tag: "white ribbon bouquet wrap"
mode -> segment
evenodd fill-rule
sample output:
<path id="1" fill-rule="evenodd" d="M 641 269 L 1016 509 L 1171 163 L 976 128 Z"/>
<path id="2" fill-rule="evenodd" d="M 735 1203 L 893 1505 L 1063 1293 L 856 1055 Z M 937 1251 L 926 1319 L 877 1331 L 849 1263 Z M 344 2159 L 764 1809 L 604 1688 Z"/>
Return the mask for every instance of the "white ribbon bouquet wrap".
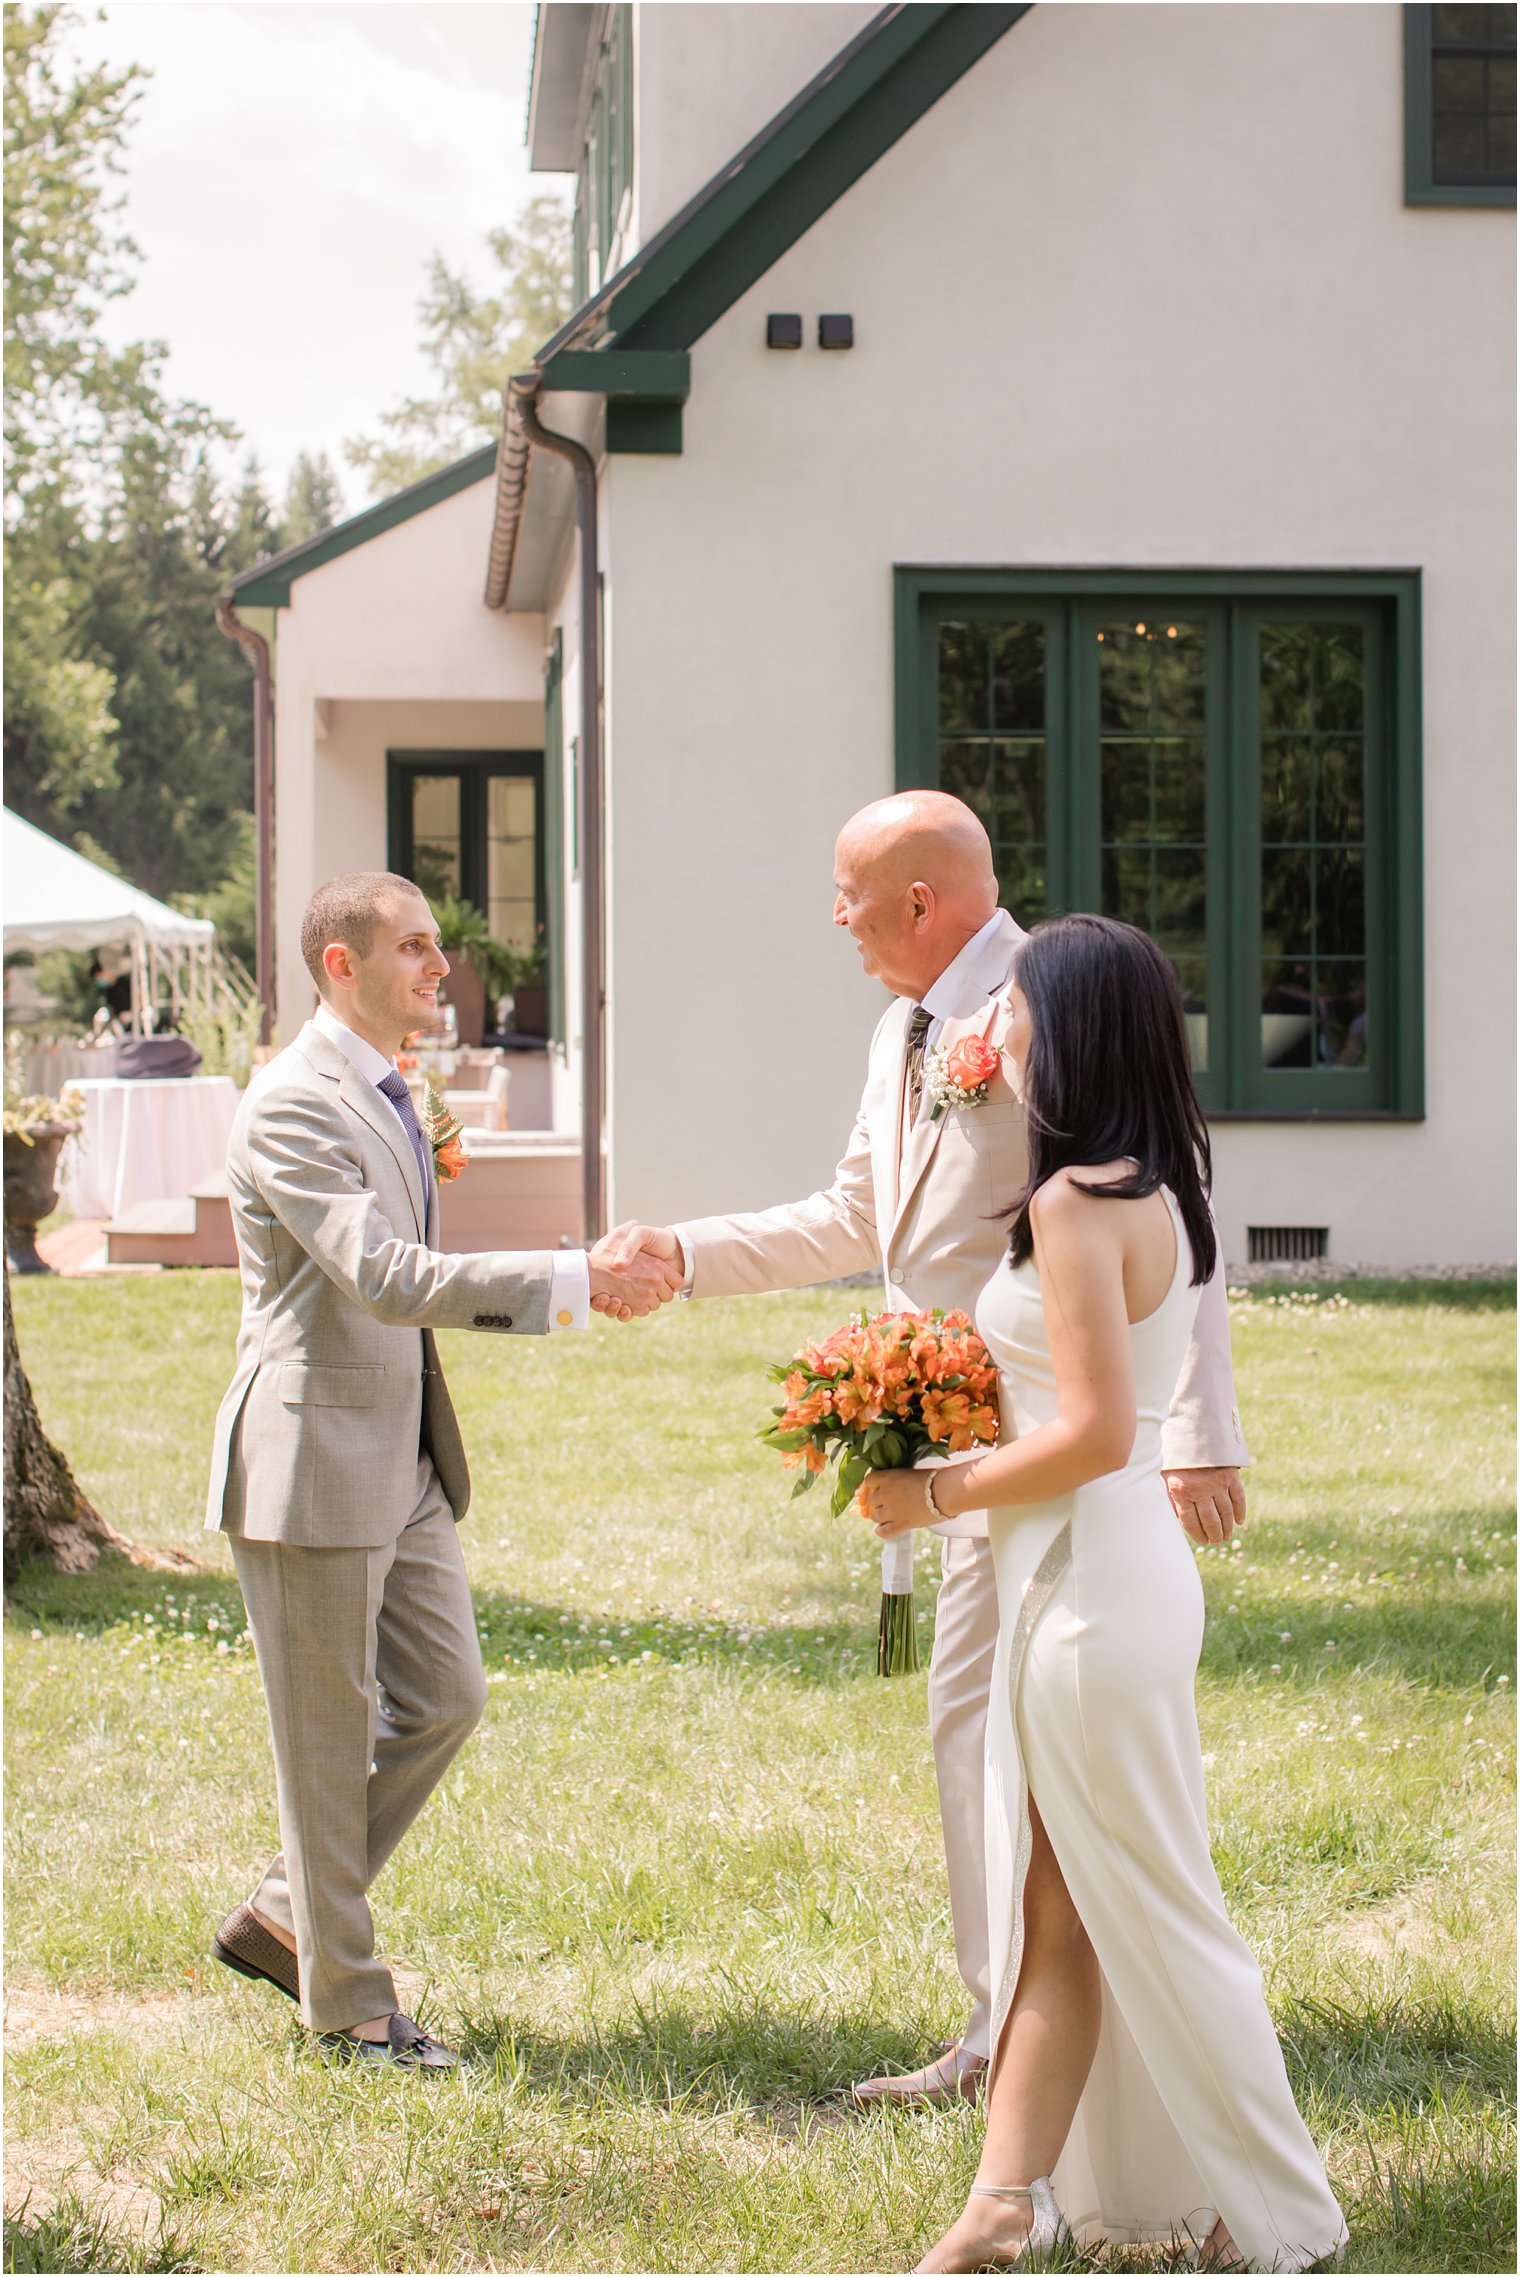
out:
<path id="1" fill-rule="evenodd" d="M 912 1312 L 869 1314 L 863 1311 L 820 1343 L 810 1343 L 768 1372 L 785 1397 L 758 1436 L 779 1451 L 786 1467 L 800 1469 L 792 1497 L 805 1492 L 833 1464 L 832 1511 L 838 1516 L 850 1505 L 872 1470 L 907 1467 L 991 1445 L 997 1438 L 996 1369 L 966 1313 Z M 907 1673 L 918 1667 L 913 1588 L 913 1530 L 909 1530 L 884 1544 L 877 1661 L 880 1675 Z"/>

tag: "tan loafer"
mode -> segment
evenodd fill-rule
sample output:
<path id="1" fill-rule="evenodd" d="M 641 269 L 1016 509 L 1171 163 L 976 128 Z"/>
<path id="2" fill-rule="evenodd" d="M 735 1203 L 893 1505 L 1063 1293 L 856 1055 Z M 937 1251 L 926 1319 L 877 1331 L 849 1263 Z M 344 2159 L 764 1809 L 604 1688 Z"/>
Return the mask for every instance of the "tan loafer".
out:
<path id="1" fill-rule="evenodd" d="M 931 2063 L 909 2074 L 876 2078 L 854 2084 L 843 2092 L 846 2100 L 859 2108 L 883 2102 L 904 2106 L 935 2105 L 976 2100 L 981 2091 L 987 2068 L 987 2058 L 966 2051 L 958 2041 Z"/>

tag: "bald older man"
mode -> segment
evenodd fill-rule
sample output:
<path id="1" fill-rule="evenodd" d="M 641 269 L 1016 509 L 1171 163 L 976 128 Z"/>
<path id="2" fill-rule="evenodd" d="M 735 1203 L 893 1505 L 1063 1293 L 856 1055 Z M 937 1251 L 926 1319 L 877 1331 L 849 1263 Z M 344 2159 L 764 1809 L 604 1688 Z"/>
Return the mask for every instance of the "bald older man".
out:
<path id="1" fill-rule="evenodd" d="M 879 1269 L 890 1309 L 973 1307 L 1006 1248 L 1004 1214 L 1028 1175 L 1023 1107 L 1001 1083 L 982 1106 L 933 1115 L 921 1107 L 924 1051 L 996 1028 L 1022 930 L 999 905 L 990 845 L 981 823 L 965 804 L 940 792 L 914 791 L 872 803 L 848 821 L 836 844 L 834 922 L 851 933 L 865 970 L 894 996 L 873 1037 L 862 1105 L 832 1186 L 803 1200 L 752 1214 L 709 1217 L 662 1230 L 635 1224 L 618 1229 L 627 1258 L 642 1249 L 682 1265 L 691 1297 L 787 1290 Z M 857 2101 L 940 2102 L 975 2094 L 986 2067 L 991 2006 L 983 1829 L 985 1721 L 999 1617 L 985 1512 L 936 1525 L 944 1541 L 928 1699 L 957 1959 L 972 2009 L 960 2038 L 919 2070 L 854 2086 Z M 1239 1470 L 1246 1456 L 1234 1397 L 1224 1283 L 1218 1272 L 1201 1297 L 1195 1335 L 1163 1441 L 1169 1490 L 1181 1524 L 1200 1545 L 1226 1542 L 1245 1515 Z"/>

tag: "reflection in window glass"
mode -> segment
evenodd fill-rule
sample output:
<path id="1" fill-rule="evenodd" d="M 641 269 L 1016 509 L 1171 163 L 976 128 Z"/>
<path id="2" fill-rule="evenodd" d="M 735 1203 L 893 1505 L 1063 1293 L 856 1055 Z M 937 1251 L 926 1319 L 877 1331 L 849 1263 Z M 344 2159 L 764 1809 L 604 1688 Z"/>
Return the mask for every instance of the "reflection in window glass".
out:
<path id="1" fill-rule="evenodd" d="M 1002 904 L 1027 925 L 1046 915 L 1046 664 L 1044 624 L 974 620 L 943 623 L 939 629 L 939 779 L 941 788 L 964 800 L 979 815 L 991 839 Z"/>
<path id="2" fill-rule="evenodd" d="M 1512 187 L 1516 181 L 1516 11 L 1513 5 L 1436 5 L 1431 11 L 1431 164 L 1434 183 L 1455 187 Z"/>
<path id="3" fill-rule="evenodd" d="M 527 950 L 534 945 L 537 934 L 537 785 L 530 776 L 492 775 L 487 786 L 487 918 L 493 938 Z"/>
<path id="4" fill-rule="evenodd" d="M 1171 619 L 1142 617 L 1104 622 L 1097 633 L 1098 661 L 1102 911 L 1148 931 L 1172 959 L 1182 982 L 1194 1068 L 1201 1073 L 1208 1068 L 1208 999 L 1205 758 L 1207 647 L 1204 627 Z"/>
<path id="5" fill-rule="evenodd" d="M 411 777 L 412 819 L 412 850 L 411 873 L 424 894 L 431 900 L 460 893 L 462 831 L 461 826 L 461 784 L 457 774 L 419 775 Z"/>
<path id="6" fill-rule="evenodd" d="M 1261 1038 L 1263 1065 L 1269 1068 L 1348 1068 L 1365 1064 L 1368 1044 L 1365 803 L 1363 792 L 1366 723 L 1364 633 L 1355 623 L 1265 623 L 1260 636 L 1262 991 Z"/>

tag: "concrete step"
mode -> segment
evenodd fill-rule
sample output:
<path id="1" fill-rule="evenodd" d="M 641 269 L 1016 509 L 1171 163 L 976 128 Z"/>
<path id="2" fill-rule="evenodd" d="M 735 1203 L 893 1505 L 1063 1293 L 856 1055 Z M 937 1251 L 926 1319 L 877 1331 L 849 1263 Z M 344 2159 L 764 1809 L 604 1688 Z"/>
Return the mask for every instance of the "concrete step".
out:
<path id="1" fill-rule="evenodd" d="M 181 1200 L 142 1203 L 129 1208 L 105 1227 L 109 1264 L 148 1264 L 224 1268 L 238 1264 L 225 1178 L 203 1180 L 191 1196 Z"/>

